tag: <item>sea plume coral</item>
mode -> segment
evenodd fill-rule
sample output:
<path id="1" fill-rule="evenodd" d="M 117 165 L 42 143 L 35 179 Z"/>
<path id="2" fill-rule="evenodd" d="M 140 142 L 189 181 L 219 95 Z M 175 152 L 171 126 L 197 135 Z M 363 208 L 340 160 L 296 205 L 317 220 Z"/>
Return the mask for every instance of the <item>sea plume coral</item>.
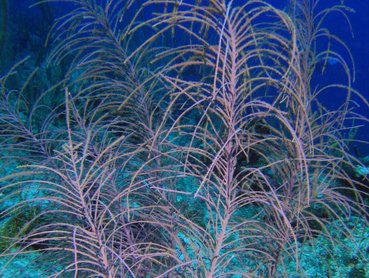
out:
<path id="1" fill-rule="evenodd" d="M 73 1 L 73 9 L 54 25 L 54 47 L 48 59 L 50 65 L 71 64 L 65 79 L 53 89 L 63 95 L 48 117 L 42 133 L 49 140 L 42 140 L 29 129 L 20 129 L 12 123 L 23 120 L 5 109 L 0 123 L 13 132 L 11 138 L 3 134 L 1 143 L 6 149 L 18 145 L 16 137 L 21 138 L 21 147 L 28 148 L 29 137 L 48 160 L 24 166 L 24 171 L 2 179 L 5 199 L 37 189 L 38 193 L 5 209 L 1 214 L 4 219 L 34 203 L 39 209 L 26 224 L 26 232 L 16 236 L 2 255 L 11 261 L 20 254 L 43 251 L 44 259 L 56 252 L 60 259 L 54 269 L 49 269 L 47 274 L 57 276 L 72 273 L 76 276 L 121 277 L 276 277 L 292 275 L 308 276 L 306 267 L 300 263 L 307 247 L 317 250 L 316 236 L 324 238 L 333 246 L 346 245 L 335 236 L 336 231 L 349 240 L 355 240 L 348 222 L 356 217 L 367 216 L 365 181 L 353 180 L 349 174 L 357 160 L 348 152 L 349 139 L 345 131 L 359 128 L 351 123 L 363 120 L 351 104 L 352 95 L 361 96 L 352 88 L 350 64 L 343 57 L 351 54 L 340 39 L 323 28 L 325 18 L 332 12 L 337 11 L 346 17 L 347 8 L 341 5 L 318 11 L 318 1 L 291 1 L 290 9 L 282 11 L 263 1 L 255 0 L 238 5 L 230 1 L 170 1 L 164 0 L 142 1 Z M 322 87 L 316 86 L 313 79 L 318 63 L 336 58 L 346 74 L 348 84 L 332 84 Z M 332 89 L 345 91 L 346 97 L 338 109 L 328 109 L 319 96 Z M 322 52 L 315 47 L 327 38 L 341 45 L 348 53 L 340 54 L 330 43 Z M 3 96 L 7 95 L 7 78 L 3 78 Z M 35 111 L 42 101 L 43 94 L 31 111 Z M 54 134 L 48 129 L 58 126 Z M 3 97 L 4 108 L 9 99 Z"/>

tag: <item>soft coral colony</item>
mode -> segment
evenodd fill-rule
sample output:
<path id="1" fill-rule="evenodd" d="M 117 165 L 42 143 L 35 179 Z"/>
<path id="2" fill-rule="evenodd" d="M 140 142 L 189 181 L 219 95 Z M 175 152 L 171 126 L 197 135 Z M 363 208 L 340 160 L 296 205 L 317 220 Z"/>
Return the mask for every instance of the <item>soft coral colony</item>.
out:
<path id="1" fill-rule="evenodd" d="M 312 277 L 307 257 L 315 256 L 319 262 L 314 265 L 320 275 L 340 274 L 337 250 L 344 250 L 357 264 L 352 268 L 365 275 L 366 256 L 364 233 L 367 229 L 368 180 L 366 176 L 355 177 L 355 166 L 366 167 L 348 150 L 366 119 L 355 111 L 357 101 L 367 106 L 366 100 L 353 88 L 354 64 L 348 45 L 324 25 L 333 12 L 348 21 L 350 9 L 340 3 L 323 9 L 319 0 L 291 0 L 282 11 L 263 1 L 188 0 L 184 1 L 153 0 L 149 1 L 69 0 L 69 9 L 56 22 L 51 30 L 49 55 L 43 63 L 50 79 L 60 78 L 36 97 L 27 93 L 40 68 L 21 81 L 15 77 L 27 61 L 22 61 L 1 78 L 0 125 L 0 145 L 4 153 L 20 166 L 9 175 L 1 178 L 2 220 L 8 232 L 1 231 L 2 272 L 6 275 L 17 259 L 34 253 L 32 265 L 40 265 L 40 275 L 89 277 Z M 319 85 L 313 77 L 323 75 L 332 63 L 345 74 L 345 82 Z M 320 100 L 332 93 L 346 96 L 333 109 Z M 55 1 L 41 1 L 40 6 Z M 44 76 L 43 84 L 51 82 Z"/>

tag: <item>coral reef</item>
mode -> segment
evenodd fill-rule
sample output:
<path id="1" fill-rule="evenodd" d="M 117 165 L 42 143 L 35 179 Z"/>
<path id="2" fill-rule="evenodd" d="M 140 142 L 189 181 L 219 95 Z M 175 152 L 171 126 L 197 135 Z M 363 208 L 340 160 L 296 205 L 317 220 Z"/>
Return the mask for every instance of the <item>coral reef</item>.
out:
<path id="1" fill-rule="evenodd" d="M 346 22 L 351 9 L 340 3 L 322 8 L 319 0 L 290 0 L 283 11 L 263 1 L 190 0 L 186 1 L 154 0 L 149 1 L 69 0 L 72 4 L 54 24 L 49 37 L 47 58 L 29 71 L 29 59 L 22 60 L 1 77 L 0 122 L 0 142 L 4 161 L 11 159 L 19 166 L 0 178 L 2 228 L 0 238 L 2 275 L 8 275 L 17 259 L 28 256 L 38 262 L 54 262 L 38 269 L 38 276 L 118 277 L 310 277 L 322 274 L 334 277 L 367 275 L 368 231 L 368 176 L 355 177 L 355 166 L 363 164 L 349 150 L 361 123 L 368 120 L 356 112 L 356 102 L 368 103 L 352 86 L 355 70 L 353 58 L 346 43 L 325 27 L 325 21 L 335 12 Z M 331 66 L 346 77 L 341 83 L 315 82 L 316 76 L 324 77 Z M 333 106 L 324 104 L 325 94 L 337 94 L 337 101 Z M 20 74 L 26 67 L 27 77 Z"/>

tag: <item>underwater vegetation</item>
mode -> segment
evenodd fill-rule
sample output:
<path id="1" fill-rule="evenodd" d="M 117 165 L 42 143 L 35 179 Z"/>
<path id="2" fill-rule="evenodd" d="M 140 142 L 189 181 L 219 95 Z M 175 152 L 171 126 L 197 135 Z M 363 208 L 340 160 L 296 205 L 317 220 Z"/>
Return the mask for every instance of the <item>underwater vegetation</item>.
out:
<path id="1" fill-rule="evenodd" d="M 0 144 L 3 161 L 14 167 L 1 167 L 0 209 L 1 213 L 0 246 L 3 276 L 12 268 L 12 262 L 28 254 L 37 254 L 37 262 L 49 262 L 48 267 L 40 270 L 44 276 L 63 277 L 335 277 L 335 265 L 352 265 L 347 277 L 365 277 L 369 248 L 365 232 L 368 227 L 368 176 L 356 171 L 368 167 L 349 150 L 366 119 L 356 111 L 358 105 L 369 106 L 364 97 L 353 88 L 355 65 L 349 48 L 339 36 L 326 28 L 325 21 L 334 13 L 349 24 L 350 8 L 339 2 L 323 8 L 319 0 L 290 0 L 282 10 L 271 5 L 267 1 L 177 0 L 60 0 L 69 7 L 55 22 L 47 39 L 48 50 L 44 61 L 30 56 L 20 61 L 1 76 L 0 123 Z M 323 80 L 331 66 L 346 76 L 334 83 L 316 83 L 317 75 Z M 339 103 L 328 107 L 322 100 L 326 94 L 336 94 Z M 317 274 L 311 274 L 306 257 L 318 258 Z M 350 254 L 346 261 L 336 256 L 338 252 Z M 55 1 L 44 0 L 37 5 L 48 5 Z"/>

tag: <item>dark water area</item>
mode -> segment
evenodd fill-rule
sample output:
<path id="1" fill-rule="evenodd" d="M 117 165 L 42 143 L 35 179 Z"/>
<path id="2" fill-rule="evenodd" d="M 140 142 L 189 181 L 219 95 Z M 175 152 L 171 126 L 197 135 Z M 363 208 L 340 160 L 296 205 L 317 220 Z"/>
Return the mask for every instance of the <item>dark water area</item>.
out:
<path id="1" fill-rule="evenodd" d="M 8 32 L 7 39 L 12 41 L 11 50 L 7 50 L 6 59 L 3 59 L 0 69 L 2 73 L 17 61 L 22 58 L 28 55 L 32 55 L 36 56 L 36 64 L 40 64 L 42 60 L 47 56 L 49 45 L 45 45 L 45 41 L 47 37 L 55 19 L 71 10 L 74 4 L 67 1 L 63 2 L 58 1 L 36 5 L 34 0 L 17 0 L 13 1 L 5 0 L 1 0 L 1 8 L 7 10 L 6 12 L 2 11 L 3 23 L 6 19 L 7 28 Z M 330 14 L 325 22 L 325 27 L 345 42 L 350 50 L 355 62 L 355 80 L 351 86 L 369 101 L 369 52 L 368 48 L 369 42 L 369 1 L 320 1 L 319 5 L 320 9 L 333 4 L 339 4 L 342 2 L 353 10 L 347 13 L 352 29 L 345 18 L 339 12 Z M 335 61 L 331 61 L 326 67 L 326 73 L 322 81 L 318 75 L 315 81 L 317 85 L 327 83 L 333 83 L 340 82 L 347 79 L 344 70 Z M 333 90 L 321 98 L 329 106 L 336 107 L 345 97 L 344 92 L 336 92 Z M 274 0 L 270 0 L 266 2 L 280 9 L 284 9 L 289 1 Z M 358 139 L 369 140 L 369 124 L 358 134 Z M 347 51 L 341 47 L 340 51 L 344 59 L 347 59 L 349 66 L 352 67 Z M 369 112 L 364 105 L 357 110 L 368 118 Z M 360 146 L 363 152 L 369 153 L 369 148 L 365 144 Z M 239 0 L 233 1 L 233 5 L 242 5 L 246 1 Z M 323 63 L 319 66 L 323 67 Z"/>
<path id="2" fill-rule="evenodd" d="M 369 34 L 369 1 L 350 1 L 353 3 L 350 3 L 356 12 L 352 17 L 352 24 L 354 32 L 354 38 L 349 41 L 349 45 L 352 50 L 355 59 L 357 72 L 357 77 L 354 86 L 359 92 L 361 92 L 366 99 L 369 100 Z M 369 137 L 369 125 L 368 125 L 362 135 L 367 141 Z M 369 113 L 368 109 L 361 109 L 362 113 L 368 117 L 369 117 Z"/>
<path id="3" fill-rule="evenodd" d="M 354 60 L 355 66 L 355 79 L 352 85 L 352 87 L 360 93 L 368 102 L 369 98 L 369 51 L 368 47 L 369 43 L 369 1 L 343 1 L 348 7 L 354 9 L 348 14 L 351 27 L 347 22 L 340 14 L 336 13 L 331 15 L 326 25 L 333 33 L 338 35 L 347 45 L 350 50 Z M 337 64 L 334 64 L 326 81 L 331 82 L 339 82 L 346 79 L 342 70 L 338 68 Z M 369 140 L 369 126 L 367 123 L 358 135 L 358 138 L 365 140 Z M 326 101 L 329 103 L 333 103 L 337 102 L 345 96 L 343 95 L 337 97 L 332 91 L 332 96 L 328 96 Z M 369 109 L 363 105 L 357 110 L 368 118 L 369 116 Z M 365 153 L 369 152 L 368 146 L 362 145 L 360 147 Z M 326 1 L 329 6 L 331 1 Z M 347 58 L 347 54 L 343 57 Z"/>

